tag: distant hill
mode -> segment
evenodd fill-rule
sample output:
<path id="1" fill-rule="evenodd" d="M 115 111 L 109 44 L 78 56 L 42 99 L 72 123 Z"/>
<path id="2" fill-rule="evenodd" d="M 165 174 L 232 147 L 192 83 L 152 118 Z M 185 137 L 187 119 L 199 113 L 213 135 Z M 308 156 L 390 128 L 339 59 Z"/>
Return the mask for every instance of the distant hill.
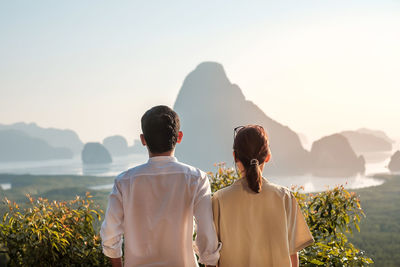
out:
<path id="1" fill-rule="evenodd" d="M 312 174 L 318 176 L 351 176 L 365 171 L 365 161 L 363 156 L 357 156 L 353 150 L 347 138 L 339 134 L 334 134 L 322 138 L 314 142 L 311 149 L 311 159 L 313 163 Z"/>
<path id="2" fill-rule="evenodd" d="M 147 154 L 148 152 L 146 147 L 142 145 L 141 141 L 136 139 L 134 140 L 133 141 L 133 145 L 129 147 L 129 149 L 130 153 L 137 154 Z"/>
<path id="3" fill-rule="evenodd" d="M 373 135 L 377 137 L 381 138 L 385 140 L 389 143 L 394 144 L 395 142 L 394 140 L 389 137 L 388 136 L 385 132 L 378 130 L 374 130 L 365 128 L 361 128 L 357 130 L 357 132 L 362 133 Z"/>
<path id="4" fill-rule="evenodd" d="M 86 143 L 82 151 L 81 156 L 82 162 L 85 164 L 107 164 L 112 162 L 112 158 L 108 150 L 101 144 L 97 142 L 88 142 L 90 143 Z"/>
<path id="5" fill-rule="evenodd" d="M 304 134 L 302 133 L 298 133 L 297 131 L 297 135 L 298 135 L 301 142 L 303 146 L 307 146 L 309 143 L 308 137 Z"/>
<path id="6" fill-rule="evenodd" d="M 388 167 L 391 172 L 400 172 L 400 151 L 396 151 L 391 157 Z"/>
<path id="7" fill-rule="evenodd" d="M 392 151 L 392 143 L 382 136 L 381 135 L 377 136 L 377 135 L 370 133 L 373 131 L 344 131 L 340 133 L 340 134 L 346 137 L 350 143 L 350 144 L 356 153 L 371 152 Z"/>
<path id="8" fill-rule="evenodd" d="M 0 162 L 23 161 L 32 161 L 54 159 L 66 159 L 74 157 L 72 151 L 66 148 L 56 148 L 51 146 L 44 141 L 38 138 L 32 137 L 19 130 L 0 130 Z"/>
<path id="9" fill-rule="evenodd" d="M 182 130 L 184 135 L 182 143 L 177 145 L 176 154 L 181 161 L 197 166 L 205 170 L 211 170 L 214 163 L 226 162 L 229 166 L 233 165 L 232 149 L 233 139 L 233 129 L 238 125 L 258 124 L 264 127 L 268 132 L 272 154 L 272 160 L 265 169 L 265 174 L 302 174 L 308 171 L 310 167 L 309 152 L 304 149 L 297 134 L 288 127 L 270 118 L 255 104 L 247 100 L 238 86 L 229 81 L 221 64 L 213 62 L 205 62 L 198 65 L 185 79 L 175 102 L 174 109 L 180 116 Z M 266 104 L 273 99 L 265 99 Z"/>
<path id="10" fill-rule="evenodd" d="M 41 139 L 53 147 L 62 147 L 70 149 L 74 154 L 79 154 L 83 148 L 83 144 L 76 133 L 71 130 L 64 130 L 53 128 L 44 128 L 39 126 L 35 123 L 30 123 L 18 122 L 20 123 L 9 124 L 11 125 L 0 124 L 0 130 L 6 130 L 10 129 L 17 130 L 23 132 L 29 136 Z"/>
<path id="11" fill-rule="evenodd" d="M 128 147 L 127 140 L 122 136 L 118 135 L 114 135 L 114 136 L 107 137 L 103 140 L 103 144 L 110 153 L 114 156 L 126 155 L 130 153 L 130 151 Z"/>
<path id="12" fill-rule="evenodd" d="M 121 156 L 131 154 L 140 154 L 147 153 L 147 151 L 146 147 L 142 145 L 140 140 L 134 140 L 134 142 L 132 146 L 128 146 L 127 140 L 122 136 L 118 135 L 114 135 L 114 136 L 107 137 L 103 140 L 103 144 L 110 153 L 114 156 Z"/>

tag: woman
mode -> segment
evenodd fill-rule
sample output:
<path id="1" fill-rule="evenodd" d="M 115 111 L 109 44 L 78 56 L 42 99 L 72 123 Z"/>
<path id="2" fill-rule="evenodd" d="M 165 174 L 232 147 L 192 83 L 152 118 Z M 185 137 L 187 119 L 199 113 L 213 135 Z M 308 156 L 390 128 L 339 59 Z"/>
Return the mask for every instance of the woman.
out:
<path id="1" fill-rule="evenodd" d="M 233 154 L 235 162 L 242 178 L 230 186 L 216 192 L 213 197 L 213 203 L 214 221 L 219 239 L 222 243 L 220 254 L 219 267 L 275 266 L 279 267 L 290 266 L 298 266 L 298 251 L 313 243 L 314 241 L 294 196 L 287 188 L 271 183 L 261 175 L 265 164 L 271 157 L 267 136 L 263 128 L 257 125 L 248 126 L 235 128 L 235 135 L 233 149 Z"/>

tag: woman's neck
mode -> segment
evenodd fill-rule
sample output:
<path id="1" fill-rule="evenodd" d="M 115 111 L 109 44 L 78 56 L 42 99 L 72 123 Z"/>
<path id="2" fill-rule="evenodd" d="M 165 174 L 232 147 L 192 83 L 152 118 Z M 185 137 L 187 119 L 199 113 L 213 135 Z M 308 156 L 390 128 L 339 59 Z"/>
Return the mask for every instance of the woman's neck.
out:
<path id="1" fill-rule="evenodd" d="M 244 178 L 245 176 L 246 171 L 244 166 L 241 161 L 237 161 L 236 164 L 238 172 L 239 173 L 241 178 Z M 257 166 L 260 168 L 261 174 L 264 168 L 264 164 L 266 163 L 263 163 L 260 165 Z"/>

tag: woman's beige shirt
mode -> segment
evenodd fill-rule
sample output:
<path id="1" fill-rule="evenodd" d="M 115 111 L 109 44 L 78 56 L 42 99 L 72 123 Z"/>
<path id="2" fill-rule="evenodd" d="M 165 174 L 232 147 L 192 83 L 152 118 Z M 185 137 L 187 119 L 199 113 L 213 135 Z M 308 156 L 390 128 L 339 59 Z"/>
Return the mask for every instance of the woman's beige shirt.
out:
<path id="1" fill-rule="evenodd" d="M 314 242 L 313 238 L 306 223 L 296 200 L 292 193 L 285 187 L 270 183 L 264 177 L 261 193 L 255 193 L 250 190 L 245 179 L 240 179 L 230 186 L 215 193 L 213 197 L 213 205 L 214 221 L 219 239 L 222 243 L 220 254 L 219 267 L 275 266 L 280 267 L 291 266 L 290 256 Z"/>

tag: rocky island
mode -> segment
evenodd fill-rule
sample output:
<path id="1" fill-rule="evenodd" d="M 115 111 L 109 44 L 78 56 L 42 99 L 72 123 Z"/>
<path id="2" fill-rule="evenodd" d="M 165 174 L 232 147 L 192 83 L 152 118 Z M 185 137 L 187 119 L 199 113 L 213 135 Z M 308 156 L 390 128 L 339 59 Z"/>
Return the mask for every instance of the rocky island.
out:
<path id="1" fill-rule="evenodd" d="M 112 158 L 109 152 L 102 144 L 95 142 L 86 143 L 82 151 L 81 157 L 84 164 L 107 164 L 112 162 Z"/>
<path id="2" fill-rule="evenodd" d="M 400 151 L 396 151 L 391 157 L 388 167 L 391 172 L 400 172 Z"/>
<path id="3" fill-rule="evenodd" d="M 130 150 L 128 146 L 127 140 L 122 136 L 118 135 L 114 135 L 106 138 L 103 140 L 103 144 L 108 151 L 114 156 L 126 155 L 130 153 Z"/>
<path id="4" fill-rule="evenodd" d="M 363 156 L 357 156 L 345 136 L 338 134 L 334 134 L 322 138 L 314 142 L 311 149 L 311 159 L 313 163 L 312 174 L 318 176 L 352 176 L 365 171 L 365 161 Z"/>
<path id="5" fill-rule="evenodd" d="M 375 152 L 392 151 L 392 143 L 382 137 L 380 137 L 370 133 L 357 131 L 344 131 L 340 133 L 340 134 L 346 137 L 355 152 L 359 154 L 366 152 Z"/>

